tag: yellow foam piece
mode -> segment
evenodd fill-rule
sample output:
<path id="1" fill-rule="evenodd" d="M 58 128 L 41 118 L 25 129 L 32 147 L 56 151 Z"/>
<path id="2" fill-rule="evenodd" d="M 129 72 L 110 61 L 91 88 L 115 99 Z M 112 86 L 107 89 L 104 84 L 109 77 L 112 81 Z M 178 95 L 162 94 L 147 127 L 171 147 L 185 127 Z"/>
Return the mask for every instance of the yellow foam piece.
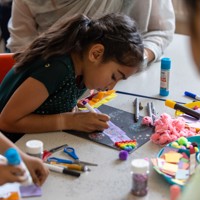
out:
<path id="1" fill-rule="evenodd" d="M 164 154 L 165 156 L 165 158 L 166 162 L 173 163 L 178 163 L 181 157 L 183 157 L 182 154 L 175 152 L 169 152 Z"/>
<path id="2" fill-rule="evenodd" d="M 101 105 L 106 103 L 111 100 L 117 96 L 116 93 L 116 91 L 114 90 L 110 90 L 106 91 L 101 91 L 96 94 L 88 103 L 94 108 L 97 108 L 101 106 Z M 81 110 L 85 110 L 85 108 L 81 108 Z"/>

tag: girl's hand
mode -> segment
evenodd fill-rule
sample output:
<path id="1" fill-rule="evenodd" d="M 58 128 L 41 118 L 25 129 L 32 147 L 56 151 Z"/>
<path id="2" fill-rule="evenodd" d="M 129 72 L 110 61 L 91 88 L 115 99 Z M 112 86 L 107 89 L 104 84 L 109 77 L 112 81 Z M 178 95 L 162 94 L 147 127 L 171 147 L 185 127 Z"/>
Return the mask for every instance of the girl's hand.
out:
<path id="1" fill-rule="evenodd" d="M 110 117 L 108 115 L 100 113 L 95 113 L 89 112 L 83 113 L 85 112 L 80 112 L 78 113 L 74 113 L 73 116 L 72 125 L 71 129 L 73 130 L 80 131 L 89 132 L 98 131 L 102 131 L 105 129 L 109 128 L 108 122 L 110 119 Z"/>
<path id="2" fill-rule="evenodd" d="M 4 164 L 0 164 L 0 185 L 2 185 L 6 183 L 19 182 L 23 182 L 27 178 L 25 174 L 23 173 L 25 172 L 20 166 L 16 166 Z"/>
<path id="3" fill-rule="evenodd" d="M 33 181 L 36 185 L 41 186 L 45 181 L 49 173 L 49 171 L 45 165 L 43 163 L 41 159 L 34 157 L 29 156 L 25 154 L 23 154 L 23 160 L 27 167 L 32 177 Z"/>

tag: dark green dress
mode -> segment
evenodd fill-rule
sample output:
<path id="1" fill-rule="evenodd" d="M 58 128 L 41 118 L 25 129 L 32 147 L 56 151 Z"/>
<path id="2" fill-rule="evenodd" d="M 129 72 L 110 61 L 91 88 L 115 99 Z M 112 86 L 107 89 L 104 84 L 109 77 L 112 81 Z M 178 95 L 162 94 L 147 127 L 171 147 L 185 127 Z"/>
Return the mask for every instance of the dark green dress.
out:
<path id="1" fill-rule="evenodd" d="M 65 55 L 54 57 L 45 61 L 41 59 L 34 62 L 31 65 L 19 72 L 16 72 L 15 68 L 12 68 L 8 73 L 2 82 L 0 86 L 0 113 L 8 101 L 17 88 L 29 77 L 36 79 L 44 84 L 48 91 L 49 96 L 41 106 L 34 111 L 34 113 L 39 114 L 55 114 L 60 113 L 69 112 L 76 106 L 77 100 L 86 90 L 84 84 L 80 81 L 78 82 L 76 77 L 74 68 L 73 63 L 70 57 Z"/>

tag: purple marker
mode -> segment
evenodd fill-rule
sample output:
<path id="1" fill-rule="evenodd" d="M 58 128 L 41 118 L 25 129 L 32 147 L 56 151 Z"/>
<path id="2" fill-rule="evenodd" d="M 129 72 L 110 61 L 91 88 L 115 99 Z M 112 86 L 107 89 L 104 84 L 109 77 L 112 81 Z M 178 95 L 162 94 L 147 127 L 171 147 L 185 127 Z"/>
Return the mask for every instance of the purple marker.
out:
<path id="1" fill-rule="evenodd" d="M 90 104 L 83 100 L 82 103 L 90 112 L 96 113 L 96 112 L 90 105 Z"/>

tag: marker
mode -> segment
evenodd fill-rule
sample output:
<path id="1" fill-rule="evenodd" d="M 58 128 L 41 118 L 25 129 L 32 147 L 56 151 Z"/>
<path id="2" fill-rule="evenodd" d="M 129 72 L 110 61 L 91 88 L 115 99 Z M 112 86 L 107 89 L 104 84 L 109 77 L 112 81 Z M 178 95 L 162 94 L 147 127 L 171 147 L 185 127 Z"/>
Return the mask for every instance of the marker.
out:
<path id="1" fill-rule="evenodd" d="M 137 122 L 138 122 L 139 118 L 139 102 L 138 98 L 135 98 L 134 103 L 133 101 L 134 109 L 134 121 Z"/>
<path id="2" fill-rule="evenodd" d="M 166 100 L 165 103 L 165 105 L 169 107 L 174 109 L 179 110 L 184 113 L 193 117 L 199 120 L 200 118 L 200 113 L 196 112 L 196 111 L 181 105 L 176 103 L 177 102 L 175 102 L 171 100 Z"/>
<path id="3" fill-rule="evenodd" d="M 48 167 L 49 170 L 56 172 L 70 175 L 78 177 L 81 175 L 79 172 L 77 172 L 70 170 L 65 167 L 58 166 L 46 163 L 44 163 L 46 167 Z"/>
<path id="4" fill-rule="evenodd" d="M 151 119 L 153 115 L 152 110 L 151 103 L 148 102 L 147 104 L 147 108 L 148 114 L 150 117 Z"/>
<path id="5" fill-rule="evenodd" d="M 57 165 L 55 166 L 60 166 L 68 168 L 70 170 L 74 170 L 86 172 L 84 171 L 89 171 L 91 170 L 87 167 L 89 166 L 84 165 L 70 164 L 65 163 L 61 163 L 53 161 L 52 161 L 48 164 Z"/>
<path id="6" fill-rule="evenodd" d="M 186 96 L 193 98 L 193 99 L 200 100 L 200 96 L 197 95 L 187 91 L 185 91 L 184 94 Z"/>
<path id="7" fill-rule="evenodd" d="M 96 113 L 96 112 L 90 105 L 90 104 L 85 101 L 82 101 L 82 104 L 91 112 Z"/>
<path id="8" fill-rule="evenodd" d="M 152 117 L 153 123 L 156 119 L 156 110 L 154 106 L 153 102 L 151 102 L 151 107 L 152 113 Z"/>

